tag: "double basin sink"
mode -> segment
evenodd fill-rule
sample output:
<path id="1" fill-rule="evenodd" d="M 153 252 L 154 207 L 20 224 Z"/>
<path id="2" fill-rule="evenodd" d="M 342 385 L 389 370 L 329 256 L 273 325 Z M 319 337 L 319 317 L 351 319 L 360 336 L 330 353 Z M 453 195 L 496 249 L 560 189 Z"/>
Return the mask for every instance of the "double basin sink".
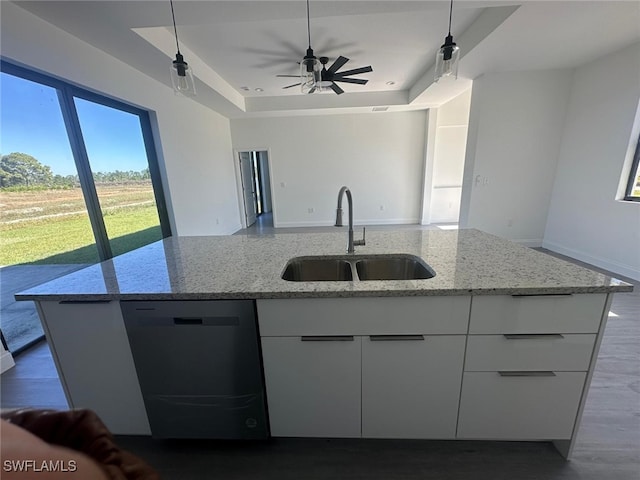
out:
<path id="1" fill-rule="evenodd" d="M 292 258 L 286 265 L 281 277 L 285 280 L 298 282 L 315 281 L 363 281 L 386 280 L 413 280 L 428 279 L 435 276 L 435 271 L 430 267 L 419 257 L 407 254 L 384 254 L 382 255 L 354 255 L 332 256 L 306 256 Z"/>

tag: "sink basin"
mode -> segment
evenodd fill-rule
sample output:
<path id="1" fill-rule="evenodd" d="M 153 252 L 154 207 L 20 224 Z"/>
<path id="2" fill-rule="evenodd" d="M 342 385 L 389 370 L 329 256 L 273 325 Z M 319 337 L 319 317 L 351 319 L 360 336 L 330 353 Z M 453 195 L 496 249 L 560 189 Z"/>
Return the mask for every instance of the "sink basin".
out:
<path id="1" fill-rule="evenodd" d="M 408 254 L 379 254 L 377 255 L 349 255 L 328 257 L 322 256 L 306 256 L 292 258 L 286 265 L 281 278 L 288 281 L 304 282 L 311 281 L 362 281 L 385 280 L 416 280 L 433 278 L 437 273 L 419 257 Z"/>
<path id="2" fill-rule="evenodd" d="M 292 259 L 288 262 L 282 275 L 283 280 L 294 281 L 349 281 L 353 280 L 353 276 L 351 266 L 349 262 L 343 259 L 310 257 L 297 257 Z"/>
<path id="3" fill-rule="evenodd" d="M 436 274 L 421 258 L 411 255 L 402 254 L 400 255 L 385 255 L 373 256 L 355 261 L 358 278 L 362 281 L 373 280 L 412 280 L 433 278 Z"/>

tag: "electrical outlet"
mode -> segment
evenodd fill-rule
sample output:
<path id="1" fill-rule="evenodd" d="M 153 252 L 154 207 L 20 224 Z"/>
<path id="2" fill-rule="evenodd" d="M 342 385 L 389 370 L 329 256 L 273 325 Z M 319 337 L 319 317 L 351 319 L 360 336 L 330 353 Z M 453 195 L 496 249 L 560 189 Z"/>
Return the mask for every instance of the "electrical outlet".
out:
<path id="1" fill-rule="evenodd" d="M 308 213 L 310 214 L 314 213 L 314 209 L 315 208 L 311 207 L 309 208 L 308 209 Z"/>
<path id="2" fill-rule="evenodd" d="M 380 205 L 380 211 L 384 211 L 384 205 Z"/>
<path id="3" fill-rule="evenodd" d="M 219 223 L 219 218 L 216 218 L 216 225 L 220 224 Z"/>

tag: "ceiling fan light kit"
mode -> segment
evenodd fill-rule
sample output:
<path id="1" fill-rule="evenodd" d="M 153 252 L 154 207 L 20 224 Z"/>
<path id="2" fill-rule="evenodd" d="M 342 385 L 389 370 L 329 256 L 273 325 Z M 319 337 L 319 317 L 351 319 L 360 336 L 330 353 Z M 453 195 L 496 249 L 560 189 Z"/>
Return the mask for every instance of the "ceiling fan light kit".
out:
<path id="1" fill-rule="evenodd" d="M 451 34 L 451 24 L 452 16 L 453 0 L 451 0 L 450 5 L 449 26 L 448 35 L 446 36 L 444 44 L 441 46 L 436 55 L 435 74 L 435 82 L 439 82 L 442 78 L 450 77 L 453 79 L 457 79 L 458 71 L 458 65 L 460 50 L 459 48 L 453 40 L 453 36 Z"/>
<path id="2" fill-rule="evenodd" d="M 301 91 L 305 94 L 314 93 L 317 88 L 317 86 L 321 80 L 321 64 L 315 56 L 310 45 L 306 54 L 300 64 L 300 79 Z"/>
<path id="3" fill-rule="evenodd" d="M 195 83 L 192 70 L 184 59 L 179 49 L 177 30 L 173 5 L 173 1 L 170 0 L 171 10 L 177 50 L 176 57 L 173 61 L 170 67 L 170 71 L 172 84 L 175 94 L 188 97 L 192 97 L 196 95 Z"/>
<path id="4" fill-rule="evenodd" d="M 364 79 L 346 78 L 350 76 L 373 71 L 371 66 L 363 67 L 347 71 L 337 72 L 350 60 L 340 55 L 327 70 L 326 66 L 329 61 L 329 57 L 316 57 L 311 46 L 309 2 L 309 0 L 306 1 L 307 9 L 308 47 L 305 55 L 300 63 L 300 83 L 296 83 L 282 88 L 287 89 L 300 85 L 302 93 L 307 94 L 320 93 L 330 90 L 339 95 L 345 91 L 334 82 L 341 82 L 364 85 L 369 81 Z M 292 75 L 277 75 L 277 77 L 286 77 L 299 78 Z"/>

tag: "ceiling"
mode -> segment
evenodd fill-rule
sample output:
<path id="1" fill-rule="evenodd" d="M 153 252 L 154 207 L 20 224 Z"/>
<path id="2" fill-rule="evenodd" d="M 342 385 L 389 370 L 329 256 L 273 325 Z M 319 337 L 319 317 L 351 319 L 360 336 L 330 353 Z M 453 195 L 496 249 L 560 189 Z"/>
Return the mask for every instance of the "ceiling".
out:
<path id="1" fill-rule="evenodd" d="M 640 5 L 639 1 L 551 1 L 529 0 L 510 1 L 454 0 L 452 33 L 461 50 L 460 77 L 456 82 L 433 83 L 433 69 L 436 52 L 447 33 L 449 1 L 357 0 L 310 0 L 311 43 L 317 56 L 328 56 L 331 63 L 339 54 L 351 59 L 342 70 L 371 65 L 374 72 L 358 76 L 369 80 L 367 85 L 340 84 L 346 93 L 339 96 L 331 92 L 303 96 L 298 88 L 282 89 L 296 80 L 275 77 L 279 74 L 295 75 L 307 47 L 306 4 L 304 0 L 205 1 L 173 0 L 181 52 L 196 74 L 198 95 L 195 100 L 229 117 L 372 111 L 372 107 L 389 107 L 389 111 L 430 108 L 444 103 L 469 87 L 473 79 L 485 73 L 574 67 L 640 40 Z M 169 1 L 97 1 L 49 1 L 16 1 L 17 5 L 128 64 L 160 82 L 170 85 L 169 66 L 176 53 Z"/>

